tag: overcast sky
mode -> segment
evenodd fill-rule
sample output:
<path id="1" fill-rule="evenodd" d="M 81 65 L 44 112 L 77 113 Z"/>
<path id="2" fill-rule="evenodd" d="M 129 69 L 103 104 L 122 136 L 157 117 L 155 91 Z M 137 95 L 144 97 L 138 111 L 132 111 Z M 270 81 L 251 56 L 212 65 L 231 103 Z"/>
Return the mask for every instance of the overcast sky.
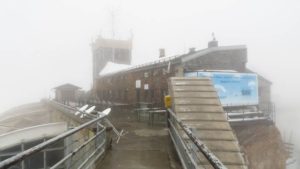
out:
<path id="1" fill-rule="evenodd" d="M 192 47 L 199 49 L 206 48 L 208 42 L 211 38 L 211 33 L 214 32 L 220 45 L 234 45 L 245 44 L 248 48 L 248 67 L 264 76 L 273 82 L 273 98 L 278 106 L 279 113 L 292 112 L 291 116 L 295 123 L 300 119 L 298 110 L 300 101 L 300 66 L 299 62 L 300 53 L 299 49 L 300 27 L 300 0 L 211 0 L 207 1 L 199 0 L 129 0 L 125 1 L 119 0 L 86 0 L 82 1 L 72 0 L 0 0 L 0 75 L 1 79 L 0 88 L 0 112 L 17 105 L 38 100 L 48 95 L 52 87 L 68 82 L 73 83 L 86 89 L 91 88 L 91 50 L 89 45 L 100 33 L 107 37 L 111 36 L 111 11 L 115 12 L 115 30 L 117 38 L 127 38 L 132 30 L 134 36 L 133 45 L 133 60 L 134 64 L 158 58 L 158 48 L 165 48 L 167 55 L 182 54 Z"/>

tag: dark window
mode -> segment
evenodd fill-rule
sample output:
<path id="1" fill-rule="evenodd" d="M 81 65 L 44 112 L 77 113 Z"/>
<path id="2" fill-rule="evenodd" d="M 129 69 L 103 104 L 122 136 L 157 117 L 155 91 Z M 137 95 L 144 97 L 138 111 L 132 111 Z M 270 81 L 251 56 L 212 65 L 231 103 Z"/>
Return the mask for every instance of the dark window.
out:
<path id="1" fill-rule="evenodd" d="M 154 95 L 154 89 L 151 89 L 151 100 L 155 99 L 154 98 L 155 93 Z"/>
<path id="2" fill-rule="evenodd" d="M 124 92 L 124 100 L 127 101 L 128 97 L 128 90 L 127 88 Z"/>
<path id="3" fill-rule="evenodd" d="M 48 151 L 46 154 L 47 162 L 47 166 L 53 166 L 55 164 L 64 157 L 64 152 L 61 150 L 56 150 L 52 151 Z"/>
<path id="4" fill-rule="evenodd" d="M 30 158 L 26 159 L 25 160 L 25 168 L 31 169 L 31 168 L 33 169 L 34 168 L 38 169 L 36 168 L 43 168 L 44 166 L 43 152 L 39 152 L 39 153 L 32 155 Z"/>

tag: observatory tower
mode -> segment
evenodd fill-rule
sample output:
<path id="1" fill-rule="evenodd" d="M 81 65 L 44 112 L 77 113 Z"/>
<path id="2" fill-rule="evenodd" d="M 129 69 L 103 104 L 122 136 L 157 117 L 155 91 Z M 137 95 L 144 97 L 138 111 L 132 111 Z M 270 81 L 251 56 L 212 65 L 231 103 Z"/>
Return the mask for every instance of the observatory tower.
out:
<path id="1" fill-rule="evenodd" d="M 93 59 L 93 79 L 94 83 L 95 81 L 99 75 L 99 72 L 103 69 L 107 62 L 111 62 L 119 64 L 126 64 L 130 65 L 131 63 L 132 40 L 132 37 L 128 40 L 105 39 L 101 36 L 99 36 L 91 45 L 92 49 Z"/>

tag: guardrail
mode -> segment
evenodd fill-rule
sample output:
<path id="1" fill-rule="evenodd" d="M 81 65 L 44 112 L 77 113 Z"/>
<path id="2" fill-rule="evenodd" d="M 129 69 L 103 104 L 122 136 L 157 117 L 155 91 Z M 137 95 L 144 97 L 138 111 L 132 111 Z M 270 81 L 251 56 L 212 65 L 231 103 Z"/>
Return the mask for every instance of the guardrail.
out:
<path id="1" fill-rule="evenodd" d="M 201 142 L 185 124 L 180 120 L 179 120 L 171 109 L 168 109 L 169 115 L 169 120 L 168 118 L 169 126 L 169 130 L 172 140 L 179 155 L 182 164 L 185 169 L 197 169 L 201 166 L 197 164 L 200 162 L 196 154 L 196 150 L 200 151 L 214 168 L 217 169 L 227 169 L 227 167 L 223 165 L 223 164 L 208 148 L 205 144 Z M 188 147 L 184 142 L 184 141 L 180 135 L 177 128 L 174 126 L 179 126 L 186 134 L 192 142 L 194 144 L 193 147 Z"/>
<path id="2" fill-rule="evenodd" d="M 0 169 L 12 168 L 16 167 L 17 168 L 27 169 L 40 168 L 49 169 L 74 168 L 83 169 L 95 168 L 95 163 L 98 158 L 103 155 L 105 151 L 106 139 L 106 128 L 99 123 L 106 117 L 105 113 L 83 124 L 46 141 L 15 155 L 0 162 Z M 40 152 L 45 152 L 45 149 L 49 149 L 59 143 L 63 144 L 62 154 L 61 159 L 59 154 L 52 154 L 52 156 L 44 155 L 42 161 L 38 161 L 30 158 L 36 158 Z M 60 109 L 65 111 L 69 111 L 74 114 L 74 109 L 63 106 L 59 104 L 56 104 L 56 107 L 60 107 Z M 41 165 L 36 163 L 42 163 L 42 167 Z"/>

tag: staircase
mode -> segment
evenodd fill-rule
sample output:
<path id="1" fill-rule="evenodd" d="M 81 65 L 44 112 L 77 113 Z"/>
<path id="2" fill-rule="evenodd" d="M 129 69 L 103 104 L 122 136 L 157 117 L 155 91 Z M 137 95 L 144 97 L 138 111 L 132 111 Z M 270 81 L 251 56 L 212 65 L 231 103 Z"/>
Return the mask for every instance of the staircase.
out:
<path id="1" fill-rule="evenodd" d="M 179 119 L 192 130 L 195 135 L 217 156 L 228 169 L 246 169 L 247 167 L 240 149 L 238 141 L 226 117 L 216 91 L 209 78 L 172 77 L 169 81 L 169 93 L 172 99 L 172 109 L 175 113 L 178 119 Z M 213 168 L 209 162 L 199 150 L 194 145 L 181 128 L 177 125 L 177 130 L 183 141 L 190 150 L 194 151 L 193 156 L 199 168 L 203 168 L 208 169 Z"/>

